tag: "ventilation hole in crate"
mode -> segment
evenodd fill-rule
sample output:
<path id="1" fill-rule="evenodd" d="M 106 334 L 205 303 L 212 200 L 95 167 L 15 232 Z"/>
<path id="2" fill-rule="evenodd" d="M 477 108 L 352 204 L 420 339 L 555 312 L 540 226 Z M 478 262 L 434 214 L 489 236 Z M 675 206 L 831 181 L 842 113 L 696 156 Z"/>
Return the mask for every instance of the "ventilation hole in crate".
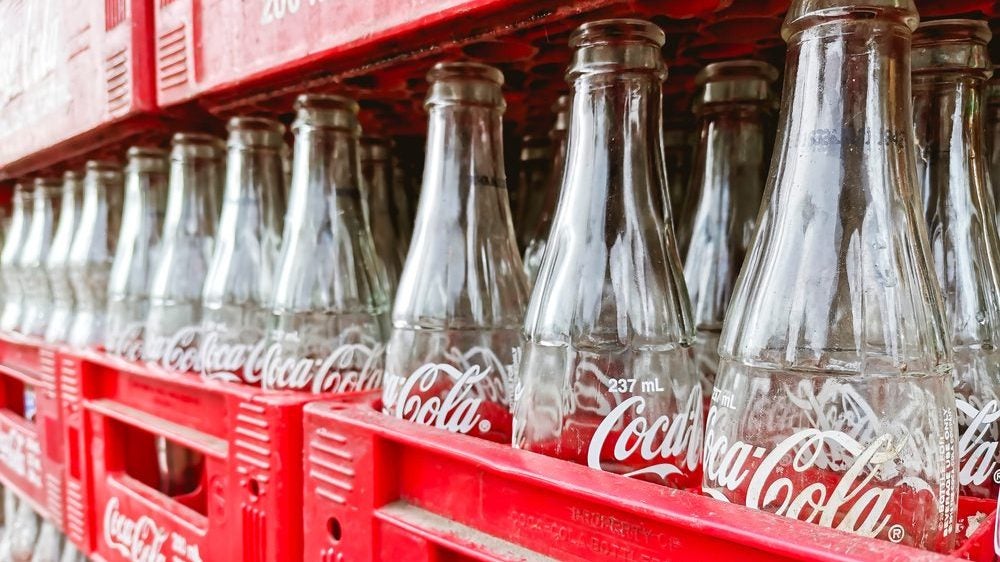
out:
<path id="1" fill-rule="evenodd" d="M 340 541 L 342 536 L 342 530 L 341 525 L 339 521 L 336 517 L 330 517 L 327 522 L 327 529 L 330 536 L 334 541 Z"/>
<path id="2" fill-rule="evenodd" d="M 260 488 L 260 484 L 258 480 L 254 478 L 250 478 L 247 483 L 247 488 L 254 499 L 259 496 L 261 491 Z"/>
<path id="3" fill-rule="evenodd" d="M 531 45 L 517 40 L 495 40 L 493 41 L 486 41 L 469 44 L 462 47 L 462 53 L 466 56 L 480 61 L 493 63 L 526 60 L 532 57 L 538 50 Z"/>

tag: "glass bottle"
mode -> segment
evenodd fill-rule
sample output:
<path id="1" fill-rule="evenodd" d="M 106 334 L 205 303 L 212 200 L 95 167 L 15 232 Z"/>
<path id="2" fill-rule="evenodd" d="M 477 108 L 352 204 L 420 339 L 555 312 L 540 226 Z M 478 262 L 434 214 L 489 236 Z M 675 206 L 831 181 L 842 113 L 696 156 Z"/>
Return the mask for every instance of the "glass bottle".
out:
<path id="1" fill-rule="evenodd" d="M 419 198 L 419 182 L 416 178 L 423 174 L 414 169 L 413 159 L 410 153 L 406 151 L 398 140 L 393 143 L 392 157 L 392 205 L 394 221 L 403 246 L 403 262 L 408 250 L 413 231 L 413 221 L 415 217 L 416 209 L 415 201 Z M 419 145 L 421 155 L 423 154 L 424 142 Z"/>
<path id="2" fill-rule="evenodd" d="M 511 222 L 504 167 L 501 122 L 505 104 L 501 91 L 503 75 L 495 68 L 481 64 L 450 62 L 436 64 L 428 74 L 430 85 L 426 103 L 429 113 L 428 139 L 422 187 L 413 236 L 392 312 L 393 330 L 387 349 L 383 406 L 386 413 L 410 421 L 506 443 L 511 441 L 512 366 L 519 343 L 519 329 L 527 296 L 527 283 Z"/>
<path id="3" fill-rule="evenodd" d="M 512 214 L 519 245 L 522 249 L 526 248 L 532 235 L 536 231 L 539 218 L 546 199 L 548 181 L 551 176 L 553 164 L 553 150 L 552 141 L 548 136 L 538 135 L 526 135 L 523 139 L 521 148 L 517 199 L 520 208 L 512 208 Z"/>
<path id="4" fill-rule="evenodd" d="M 566 158 L 567 133 L 569 121 L 569 96 L 561 95 L 552 109 L 556 116 L 556 121 L 549 135 L 554 149 L 551 167 L 544 190 L 545 198 L 541 206 L 540 212 L 524 253 L 524 267 L 530 283 L 534 283 L 539 268 L 541 263 L 560 191 Z"/>
<path id="5" fill-rule="evenodd" d="M 392 175 L 388 140 L 372 136 L 362 136 L 360 145 L 361 172 L 365 182 L 371 232 L 374 239 L 376 251 L 386 270 L 389 284 L 389 294 L 394 294 L 405 257 L 403 245 L 397 232 L 393 220 L 391 204 L 392 194 Z"/>
<path id="6" fill-rule="evenodd" d="M 207 135 L 194 133 L 176 133 L 173 138 L 170 160 L 167 199 L 160 245 L 159 260 L 153 265 L 149 289 L 149 310 L 144 329 L 143 359 L 148 362 L 178 373 L 201 373 L 201 359 L 197 344 L 202 317 L 202 289 L 212 255 L 218 214 L 214 206 L 217 199 L 218 183 L 222 181 L 218 138 Z"/>
<path id="7" fill-rule="evenodd" d="M 693 152 L 687 127 L 680 122 L 669 125 L 663 132 L 664 155 L 668 181 L 667 187 L 669 199 L 671 215 L 675 217 L 682 211 L 687 196 L 693 160 Z M 686 249 L 686 240 L 680 240 L 682 252 Z M 684 234 L 678 231 L 678 235 Z"/>
<path id="8" fill-rule="evenodd" d="M 109 162 L 88 161 L 87 166 L 79 224 L 74 235 L 68 259 L 68 266 L 76 302 L 76 308 L 67 338 L 69 345 L 79 349 L 92 346 L 103 347 L 109 275 L 121 221 L 123 193 L 123 178 L 120 166 Z"/>
<path id="9" fill-rule="evenodd" d="M 386 274 L 377 257 L 375 244 L 364 217 L 359 152 L 358 105 L 353 101 L 336 95 L 301 95 L 296 102 L 295 141 L 289 208 L 278 265 L 263 378 L 258 382 L 265 388 L 301 390 L 315 392 L 346 392 L 377 389 L 381 386 L 384 344 L 387 332 L 388 299 Z"/>
<path id="10" fill-rule="evenodd" d="M 753 235 L 769 162 L 769 151 L 765 141 L 772 101 L 771 86 L 778 76 L 777 69 L 766 63 L 749 59 L 708 64 L 695 79 L 699 90 L 695 105 L 699 140 L 695 151 L 688 191 L 687 208 L 678 222 L 678 229 L 689 232 L 689 244 L 684 262 L 684 272 L 697 331 L 695 352 L 706 398 L 710 395 L 718 364 L 718 341 L 727 306 L 739 271 Z"/>
<path id="11" fill-rule="evenodd" d="M 105 336 L 105 347 L 108 352 L 131 361 L 139 361 L 142 357 L 143 333 L 148 310 L 149 289 L 152 271 L 160 256 L 160 239 L 166 202 L 168 161 L 166 153 L 161 149 L 135 146 L 128 149 L 127 156 L 128 162 L 125 171 L 125 190 L 121 223 L 108 283 L 107 326 Z"/>
<path id="12" fill-rule="evenodd" d="M 948 550 L 953 540 L 957 494 L 955 400 L 951 382 L 951 352 L 944 328 L 942 302 L 931 266 L 926 226 L 919 213 L 909 72 L 911 36 L 919 18 L 911 0 L 794 0 L 782 28 L 788 51 L 776 149 L 763 199 L 758 228 L 732 296 L 720 340 L 720 364 L 706 425 L 703 491 L 712 497 L 837 529 L 929 549 Z"/>
<path id="13" fill-rule="evenodd" d="M 75 309 L 75 299 L 68 266 L 68 260 L 72 242 L 79 220 L 82 202 L 82 174 L 74 171 L 64 172 L 59 218 L 45 265 L 52 297 L 52 311 L 44 336 L 45 340 L 50 343 L 61 343 L 66 341 Z"/>
<path id="14" fill-rule="evenodd" d="M 524 343 L 519 372 L 522 389 L 514 414 L 514 446 L 587 465 L 592 468 L 674 487 L 696 487 L 700 481 L 701 436 L 704 422 L 702 393 L 692 349 L 694 331 L 686 288 L 670 225 L 664 223 L 665 168 L 661 143 L 661 86 L 666 73 L 660 50 L 666 38 L 660 28 L 643 20 L 601 20 L 580 26 L 569 40 L 574 55 L 567 74 L 572 90 L 566 166 L 558 206 L 524 323 Z"/>
<path id="15" fill-rule="evenodd" d="M 52 297 L 45 268 L 45 262 L 51 246 L 59 209 L 58 200 L 62 192 L 62 182 L 60 178 L 36 178 L 32 195 L 32 208 L 30 221 L 25 232 L 24 244 L 19 256 L 19 265 L 23 290 L 23 305 L 18 331 L 24 335 L 43 337 L 52 311 Z"/>
<path id="16" fill-rule="evenodd" d="M 17 183 L 14 188 L 11 217 L 0 258 L 0 275 L 2 275 L 5 293 L 3 297 L 3 309 L 0 315 L 0 330 L 11 332 L 17 327 L 20 320 L 23 303 L 23 292 L 19 259 L 24 243 L 30 218 L 31 190 L 21 183 Z"/>
<path id="17" fill-rule="evenodd" d="M 987 84 L 985 95 L 986 140 L 989 162 L 989 174 L 992 184 L 1000 184 L 1000 76 L 993 75 Z M 993 194 L 995 206 L 1000 209 L 1000 187 L 994 187 Z M 998 225 L 1000 225 L 1000 216 L 998 216 Z"/>
<path id="18" fill-rule="evenodd" d="M 988 175 L 983 120 L 983 89 L 991 71 L 987 46 L 992 35 L 986 22 L 972 20 L 942 20 L 924 23 L 914 32 L 912 58 L 914 114 L 918 160 L 923 160 L 922 185 L 930 197 L 926 209 L 932 256 L 943 297 L 954 362 L 953 378 L 958 418 L 959 489 L 961 495 L 994 499 L 1000 490 L 995 476 L 1000 477 L 1000 459 L 997 454 L 1000 437 L 1000 239 L 997 232 L 996 211 Z"/>
<path id="19" fill-rule="evenodd" d="M 259 117 L 236 117 L 230 120 L 224 196 L 212 259 L 208 268 L 203 289 L 201 349 L 203 359 L 202 372 L 207 378 L 235 381 L 258 381 L 274 277 L 281 241 L 281 226 L 285 210 L 285 194 L 281 156 L 284 128 L 279 122 Z"/>

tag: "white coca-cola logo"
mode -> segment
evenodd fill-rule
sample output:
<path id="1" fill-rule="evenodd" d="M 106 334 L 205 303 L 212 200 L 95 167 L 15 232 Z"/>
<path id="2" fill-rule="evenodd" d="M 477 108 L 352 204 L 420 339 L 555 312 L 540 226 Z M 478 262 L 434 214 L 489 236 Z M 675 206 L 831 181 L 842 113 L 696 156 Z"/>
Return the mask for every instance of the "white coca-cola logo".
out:
<path id="1" fill-rule="evenodd" d="M 738 441 L 730 444 L 726 438 L 716 435 L 714 429 L 719 413 L 714 404 L 709 413 L 705 438 L 704 465 L 706 480 L 718 487 L 731 491 L 741 488 L 746 492 L 745 506 L 870 537 L 877 537 L 891 522 L 886 511 L 896 488 L 873 485 L 882 475 L 882 465 L 896 461 L 909 440 L 909 434 L 896 439 L 890 434 L 879 435 L 865 446 L 842 431 L 808 428 L 797 431 L 769 449 Z M 838 478 L 831 491 L 829 484 L 813 479 L 773 478 L 779 465 L 798 473 L 819 469 L 828 463 L 831 450 L 838 450 L 838 460 L 852 459 L 844 472 L 837 473 Z M 903 483 L 917 490 L 931 490 L 925 481 L 909 476 Z M 728 501 L 728 497 L 719 490 L 707 485 L 704 492 L 717 499 Z M 755 469 L 745 468 L 749 457 L 761 460 Z M 900 528 L 891 530 L 893 540 L 904 530 Z"/>
<path id="2" fill-rule="evenodd" d="M 974 404 L 961 399 L 956 399 L 956 406 L 959 414 L 963 417 L 958 424 L 964 429 L 958 443 L 961 464 L 959 472 L 959 482 L 961 486 L 980 485 L 1000 478 L 1000 473 L 997 469 L 997 460 L 998 444 L 996 440 L 997 432 L 996 425 L 1000 419 L 1000 402 L 992 399 L 978 409 Z"/>
<path id="3" fill-rule="evenodd" d="M 703 411 L 703 398 L 700 385 L 694 385 L 683 408 L 672 418 L 668 415 L 661 415 L 652 421 L 643 415 L 647 407 L 647 397 L 637 395 L 625 399 L 604 418 L 593 435 L 588 450 L 588 466 L 602 471 L 601 454 L 612 431 L 621 428 L 611 452 L 615 460 L 624 464 L 636 465 L 635 458 L 648 464 L 624 475 L 629 477 L 650 474 L 655 474 L 664 479 L 673 474 L 681 474 L 686 470 L 694 469 L 698 465 L 701 446 Z M 669 459 L 680 460 L 680 468 L 670 462 L 661 462 Z M 626 421 L 631 411 L 631 420 Z"/>
<path id="4" fill-rule="evenodd" d="M 144 324 L 140 322 L 129 323 L 120 333 L 110 335 L 107 347 L 109 353 L 123 358 L 130 361 L 138 361 L 142 359 L 144 350 L 143 335 Z"/>
<path id="5" fill-rule="evenodd" d="M 162 551 L 168 537 L 168 533 L 162 529 L 149 516 L 141 516 L 137 519 L 132 519 L 119 511 L 119 498 L 112 498 L 107 503 L 104 516 L 104 540 L 107 545 L 132 562 L 167 562 L 167 557 Z"/>
<path id="6" fill-rule="evenodd" d="M 474 388 L 485 380 L 492 370 L 489 366 L 484 370 L 477 364 L 463 371 L 450 364 L 429 363 L 421 366 L 407 377 L 388 376 L 386 381 L 388 390 L 384 408 L 388 414 L 417 423 L 432 426 L 449 431 L 464 434 L 476 429 L 485 432 L 490 430 L 490 421 L 481 419 L 479 408 L 484 399 L 474 394 Z M 432 391 L 442 375 L 450 386 L 445 396 L 434 395 L 427 397 L 420 395 Z"/>
<path id="7" fill-rule="evenodd" d="M 152 336 L 147 332 L 144 344 L 144 359 L 149 362 L 158 364 L 164 368 L 172 371 L 181 372 L 201 371 L 201 354 L 198 347 L 198 341 L 200 333 L 199 327 L 185 327 L 168 336 Z"/>
<path id="8" fill-rule="evenodd" d="M 226 341 L 226 329 L 221 326 L 206 326 L 203 330 L 200 346 L 202 354 L 201 362 L 204 376 L 209 379 L 220 380 L 231 382 L 245 382 L 249 384 L 259 384 L 263 370 L 266 345 L 266 340 L 262 337 L 254 337 L 248 334 L 243 337 L 237 337 L 235 341 Z"/>

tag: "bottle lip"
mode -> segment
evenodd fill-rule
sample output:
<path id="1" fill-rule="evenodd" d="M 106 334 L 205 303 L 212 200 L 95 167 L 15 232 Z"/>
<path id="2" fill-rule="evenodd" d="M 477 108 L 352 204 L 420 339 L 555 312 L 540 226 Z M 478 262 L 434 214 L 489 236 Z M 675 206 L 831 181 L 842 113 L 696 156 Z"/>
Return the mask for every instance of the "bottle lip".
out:
<path id="1" fill-rule="evenodd" d="M 122 169 L 117 163 L 111 161 L 95 160 L 89 160 L 86 164 L 85 182 L 94 181 L 116 181 L 121 177 Z"/>
<path id="2" fill-rule="evenodd" d="M 33 184 L 37 192 L 39 188 L 44 189 L 61 189 L 63 185 L 63 179 L 55 176 L 34 177 Z"/>
<path id="3" fill-rule="evenodd" d="M 440 105 L 471 105 L 495 108 L 502 112 L 507 107 L 501 88 L 504 82 L 503 74 L 499 69 L 482 63 L 459 61 L 445 61 L 435 64 L 427 74 L 427 80 L 430 85 L 425 101 L 425 108 Z"/>
<path id="4" fill-rule="evenodd" d="M 201 158 L 214 159 L 221 158 L 224 146 L 223 141 L 217 137 L 208 134 L 192 132 L 179 132 L 174 134 L 172 138 L 171 159 L 176 160 L 187 158 Z"/>
<path id="5" fill-rule="evenodd" d="M 919 15 L 912 0 L 794 0 L 787 13 L 781 29 L 781 35 L 786 42 L 799 31 L 826 20 L 863 19 L 885 19 L 898 21 L 911 30 L 915 30 L 919 22 Z"/>
<path id="6" fill-rule="evenodd" d="M 128 163 L 126 167 L 126 172 L 166 172 L 167 168 L 167 155 L 166 151 L 155 147 L 133 146 L 128 149 L 127 154 Z"/>
<path id="7" fill-rule="evenodd" d="M 296 131 L 302 126 L 341 129 L 357 134 L 361 133 L 357 117 L 359 110 L 357 102 L 348 97 L 332 94 L 307 93 L 299 95 L 294 103 L 296 117 L 291 130 Z"/>
<path id="8" fill-rule="evenodd" d="M 360 159 L 364 161 L 386 161 L 389 157 L 389 141 L 387 138 L 375 135 L 365 135 L 360 138 Z"/>
<path id="9" fill-rule="evenodd" d="M 66 170 L 63 174 L 63 182 L 81 181 L 84 177 L 84 173 L 78 170 Z"/>
<path id="10" fill-rule="evenodd" d="M 452 79 L 480 80 L 493 83 L 501 87 L 504 83 L 504 76 L 500 70 L 492 66 L 482 63 L 467 61 L 443 61 L 435 64 L 427 73 L 426 78 L 427 82 L 432 84 L 436 82 Z"/>
<path id="11" fill-rule="evenodd" d="M 987 76 L 993 73 L 987 45 L 993 36 L 986 21 L 970 19 L 946 19 L 923 22 L 913 34 L 911 57 L 911 69 L 916 74 L 925 72 L 932 73 L 955 71 L 982 71 Z"/>
<path id="12" fill-rule="evenodd" d="M 639 19 L 609 19 L 585 23 L 577 28 L 570 37 L 569 44 L 573 50 L 572 61 L 566 73 L 566 80 L 573 81 L 577 76 L 588 74 L 635 72 L 654 72 L 660 80 L 666 79 L 667 69 L 660 50 L 665 42 L 665 35 L 661 28 L 650 22 Z"/>
<path id="13" fill-rule="evenodd" d="M 227 126 L 228 135 L 227 147 L 248 148 L 277 148 L 283 143 L 284 126 L 279 122 L 273 119 L 254 116 L 236 116 L 229 119 Z"/>
<path id="14" fill-rule="evenodd" d="M 742 59 L 708 64 L 696 75 L 695 83 L 700 89 L 695 102 L 695 111 L 706 105 L 718 103 L 749 102 L 766 102 L 773 99 L 772 85 L 777 79 L 779 74 L 777 69 L 771 65 L 761 61 Z"/>
<path id="15" fill-rule="evenodd" d="M 548 135 L 529 134 L 522 137 L 522 146 L 520 156 L 520 161 L 541 160 L 550 160 L 552 157 L 552 142 Z"/>
<path id="16" fill-rule="evenodd" d="M 651 22 L 642 19 L 624 18 L 617 18 L 588 22 L 581 25 L 572 33 L 569 39 L 569 47 L 574 49 L 587 46 L 636 41 L 652 43 L 661 48 L 665 42 L 665 34 L 661 28 Z"/>

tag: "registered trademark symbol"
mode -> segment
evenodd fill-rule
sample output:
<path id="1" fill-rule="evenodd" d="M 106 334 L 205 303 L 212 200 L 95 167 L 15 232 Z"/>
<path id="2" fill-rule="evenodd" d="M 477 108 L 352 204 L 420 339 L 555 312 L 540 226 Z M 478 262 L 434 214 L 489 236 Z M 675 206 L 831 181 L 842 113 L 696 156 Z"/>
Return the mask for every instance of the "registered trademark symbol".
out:
<path id="1" fill-rule="evenodd" d="M 888 531 L 888 539 L 894 543 L 898 543 L 902 541 L 905 536 L 905 531 L 902 525 L 896 524 L 890 527 Z"/>
<path id="2" fill-rule="evenodd" d="M 996 483 L 1000 484 L 1000 470 L 997 470 L 993 475 L 993 481 Z"/>
<path id="3" fill-rule="evenodd" d="M 488 432 L 491 428 L 491 424 L 489 420 L 483 420 L 479 422 L 478 427 L 479 431 L 484 433 Z"/>

